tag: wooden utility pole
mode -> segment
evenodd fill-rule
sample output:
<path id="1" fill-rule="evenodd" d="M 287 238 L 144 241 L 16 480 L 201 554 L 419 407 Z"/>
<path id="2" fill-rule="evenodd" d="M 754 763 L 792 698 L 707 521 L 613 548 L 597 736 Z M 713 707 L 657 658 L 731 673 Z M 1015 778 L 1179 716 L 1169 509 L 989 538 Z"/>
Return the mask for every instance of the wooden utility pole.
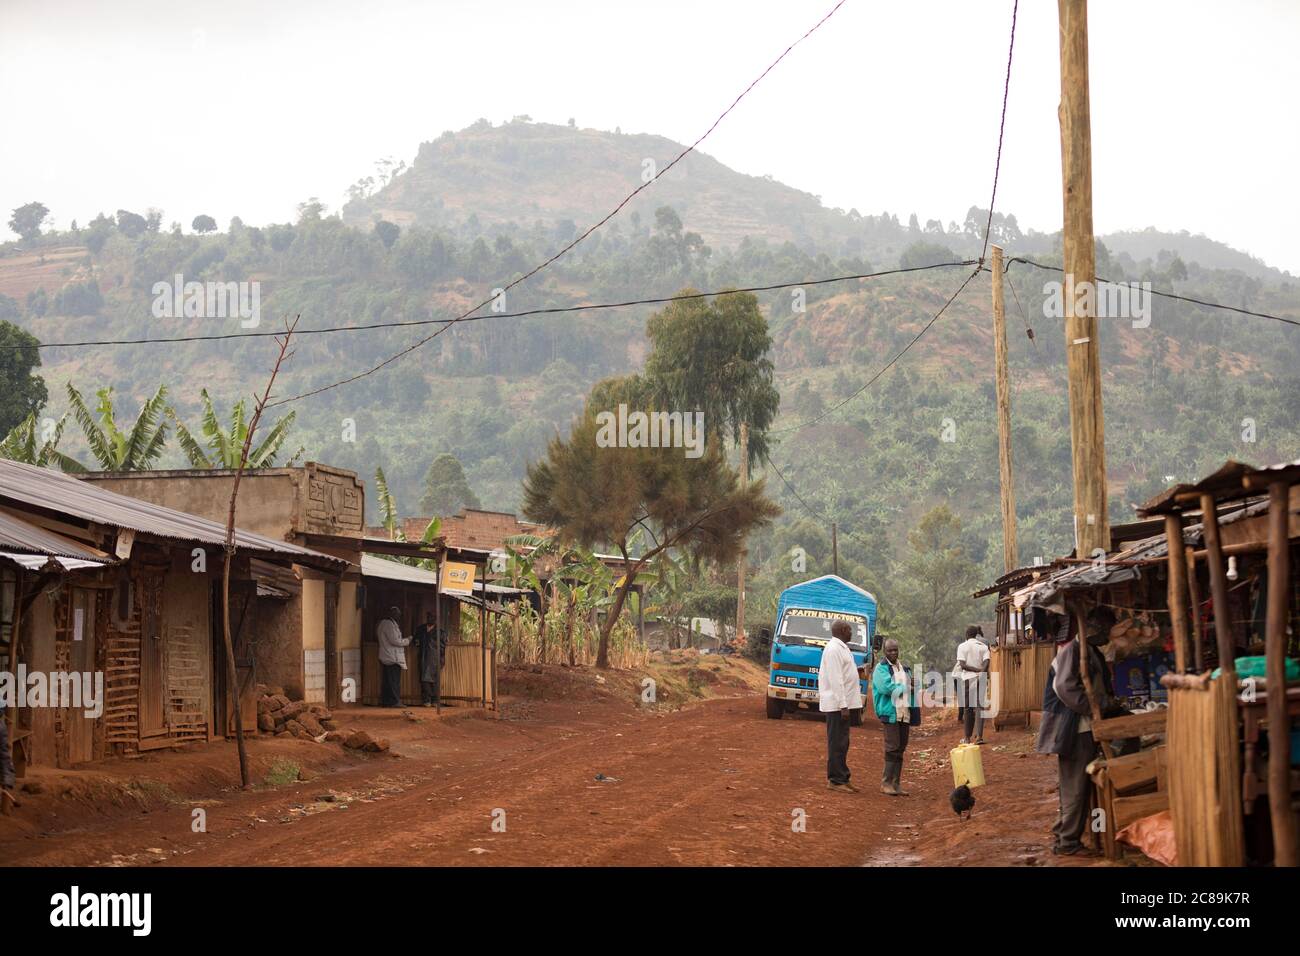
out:
<path id="1" fill-rule="evenodd" d="M 832 539 L 833 561 L 833 572 L 837 577 L 839 572 L 838 561 L 837 523 L 832 522 Z"/>
<path id="2" fill-rule="evenodd" d="M 742 546 L 737 566 L 737 611 L 735 631 L 735 639 L 738 644 L 743 642 L 745 633 L 745 592 L 748 549 Z M 748 452 L 748 423 L 742 422 L 740 426 L 739 450 L 740 456 L 740 479 L 742 490 L 747 488 L 749 471 Z"/>
<path id="3" fill-rule="evenodd" d="M 1004 564 L 1004 571 L 1009 572 L 1018 566 L 1018 556 L 1015 499 L 1011 452 L 1010 402 L 1003 280 L 1003 249 L 997 245 L 992 245 L 992 298 L 994 325 L 996 401 L 998 417 L 999 455 Z"/>
<path id="4" fill-rule="evenodd" d="M 1059 110 L 1063 182 L 1063 207 L 1064 299 L 1073 469 L 1074 513 L 1077 557 L 1091 557 L 1099 547 L 1104 552 L 1110 549 L 1099 348 L 1095 288 L 1095 253 L 1093 228 L 1087 22 L 1087 0 L 1058 0 L 1061 95 Z"/>

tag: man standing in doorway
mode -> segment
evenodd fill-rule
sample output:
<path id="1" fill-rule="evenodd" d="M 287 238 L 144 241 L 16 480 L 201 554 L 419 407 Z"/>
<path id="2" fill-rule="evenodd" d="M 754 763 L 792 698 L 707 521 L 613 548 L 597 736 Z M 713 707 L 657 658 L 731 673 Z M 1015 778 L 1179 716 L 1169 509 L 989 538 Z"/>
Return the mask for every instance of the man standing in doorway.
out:
<path id="1" fill-rule="evenodd" d="M 381 706 L 396 707 L 401 705 L 401 674 L 407 667 L 405 649 L 411 642 L 411 638 L 402 636 L 400 626 L 401 610 L 396 607 L 391 607 L 387 618 L 380 621 L 377 627 L 377 635 L 379 647 L 378 658 L 382 669 Z"/>
<path id="2" fill-rule="evenodd" d="M 422 706 L 427 707 L 435 706 L 439 693 L 439 682 L 442 647 L 441 637 L 436 627 L 435 614 L 428 610 L 424 623 L 418 626 L 413 635 L 418 644 L 420 661 L 420 672 L 422 695 Z"/>
<path id="3" fill-rule="evenodd" d="M 881 792 L 891 796 L 907 796 L 909 792 L 901 788 L 901 773 L 911 726 L 920 724 L 920 713 L 911 684 L 910 674 L 898 659 L 899 649 L 896 639 L 887 639 L 882 647 L 884 656 L 873 673 L 872 685 L 874 710 L 884 729 L 884 768 L 882 778 Z"/>
<path id="4" fill-rule="evenodd" d="M 983 744 L 983 700 L 990 663 L 990 654 L 987 646 L 982 639 L 982 629 L 976 625 L 967 627 L 964 640 L 958 645 L 956 657 L 956 674 L 964 733 L 961 743 Z"/>
<path id="5" fill-rule="evenodd" d="M 858 788 L 851 784 L 847 758 L 850 740 L 849 731 L 854 711 L 861 711 L 863 702 L 855 660 L 847 645 L 852 633 L 850 625 L 844 621 L 835 621 L 831 628 L 831 637 L 823 648 L 818 675 L 819 709 L 825 715 L 827 739 L 827 772 L 829 789 L 844 792 L 858 792 Z"/>

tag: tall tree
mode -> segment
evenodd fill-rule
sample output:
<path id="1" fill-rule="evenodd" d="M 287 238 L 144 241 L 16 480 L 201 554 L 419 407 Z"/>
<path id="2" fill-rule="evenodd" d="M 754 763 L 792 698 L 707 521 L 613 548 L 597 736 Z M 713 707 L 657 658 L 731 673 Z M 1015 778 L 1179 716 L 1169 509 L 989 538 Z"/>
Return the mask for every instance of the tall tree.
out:
<path id="1" fill-rule="evenodd" d="M 423 494 L 420 501 L 420 508 L 425 515 L 446 516 L 454 515 L 463 508 L 480 508 L 480 501 L 468 483 L 459 459 L 451 453 L 441 453 L 431 463 L 425 477 Z"/>
<path id="2" fill-rule="evenodd" d="M 609 667 L 608 638 L 620 615 L 628 592 L 643 569 L 665 550 L 678 549 L 696 561 L 733 562 L 748 532 L 768 524 L 780 511 L 765 495 L 762 480 L 740 489 L 737 474 L 727 466 L 719 441 L 707 442 L 700 458 L 688 458 L 682 448 L 610 447 L 597 436 L 604 431 L 598 415 L 623 403 L 634 409 L 648 409 L 649 385 L 635 376 L 598 382 L 567 441 L 557 437 L 550 442 L 546 457 L 528 466 L 524 487 L 524 515 L 557 529 L 562 537 L 587 547 L 602 544 L 616 548 L 627 566 L 600 631 L 597 666 Z M 634 538 L 644 531 L 651 537 L 649 547 L 632 555 Z"/>
<path id="3" fill-rule="evenodd" d="M 780 395 L 773 383 L 774 367 L 769 355 L 772 342 L 756 297 L 750 293 L 728 293 L 709 299 L 678 299 L 650 317 L 646 331 L 652 347 L 644 372 L 652 402 L 666 410 L 685 412 L 703 411 L 706 432 L 738 440 L 742 421 L 749 424 L 749 462 L 760 462 L 768 450 L 767 432 L 779 409 Z"/>
<path id="4" fill-rule="evenodd" d="M 238 467 L 248 430 L 244 399 L 239 399 L 232 407 L 229 426 L 224 426 L 218 418 L 208 392 L 204 388 L 201 392 L 203 407 L 201 428 L 202 442 L 181 422 L 174 408 L 169 406 L 166 410 L 175 425 L 177 438 L 191 465 L 196 468 L 217 468 L 232 469 Z M 255 469 L 273 467 L 297 412 L 292 411 L 273 425 L 254 450 L 249 451 L 246 467 Z M 289 460 L 294 461 L 304 452 L 301 446 Z"/>
<path id="5" fill-rule="evenodd" d="M 48 208 L 39 202 L 30 202 L 13 210 L 8 224 L 11 229 L 25 240 L 30 241 L 39 236 L 41 227 L 49 212 Z"/>
<path id="6" fill-rule="evenodd" d="M 105 471 L 137 471 L 150 469 L 162 454 L 166 438 L 165 404 L 167 391 L 165 385 L 160 385 L 155 393 L 142 405 L 134 423 L 125 431 L 117 424 L 111 387 L 101 388 L 96 394 L 99 400 L 93 414 L 80 393 L 72 384 L 68 382 L 67 390 L 73 416 L 80 426 L 99 468 Z"/>
<path id="7" fill-rule="evenodd" d="M 0 321 L 0 433 L 7 433 L 31 414 L 43 406 L 47 398 L 46 383 L 32 371 L 41 366 L 39 341 L 28 332 L 7 321 Z"/>

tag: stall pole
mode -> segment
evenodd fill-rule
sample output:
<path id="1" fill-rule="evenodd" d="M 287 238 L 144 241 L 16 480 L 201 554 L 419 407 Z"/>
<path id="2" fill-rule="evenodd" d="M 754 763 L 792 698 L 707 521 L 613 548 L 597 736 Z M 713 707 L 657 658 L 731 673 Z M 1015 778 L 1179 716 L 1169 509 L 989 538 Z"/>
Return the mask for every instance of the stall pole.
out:
<path id="1" fill-rule="evenodd" d="M 438 572 L 435 582 L 435 631 L 434 650 L 436 657 L 435 671 L 437 684 L 435 698 L 436 714 L 440 717 L 441 707 L 441 667 L 443 643 L 441 593 L 441 584 L 445 563 L 445 551 L 443 557 L 438 566 Z"/>
<path id="2" fill-rule="evenodd" d="M 480 635 L 481 665 L 481 706 L 486 709 L 486 626 L 488 610 L 487 595 L 487 582 L 486 578 L 487 562 L 482 564 L 481 579 Z"/>
<path id="3" fill-rule="evenodd" d="M 1186 598 L 1187 589 L 1186 585 L 1187 567 L 1183 540 L 1181 516 L 1177 514 L 1169 514 L 1164 516 L 1167 544 L 1168 590 L 1167 601 L 1173 629 L 1176 671 L 1181 674 L 1186 672 L 1188 660 L 1188 622 Z"/>
<path id="4" fill-rule="evenodd" d="M 1267 718 L 1269 742 L 1268 791 L 1274 850 L 1274 865 L 1280 867 L 1297 866 L 1296 829 L 1290 794 L 1290 733 L 1285 672 L 1290 589 L 1289 560 L 1289 485 L 1284 481 L 1276 481 L 1269 484 L 1268 580 L 1266 626 L 1266 664 Z"/>
<path id="5" fill-rule="evenodd" d="M 1201 494 L 1200 501 L 1203 517 L 1203 531 L 1206 547 L 1206 558 L 1210 573 L 1211 596 L 1214 608 L 1216 643 L 1222 678 L 1235 687 L 1236 680 L 1234 643 L 1231 631 L 1231 623 L 1229 610 L 1228 586 L 1223 560 L 1222 549 L 1215 498 L 1210 494 Z"/>

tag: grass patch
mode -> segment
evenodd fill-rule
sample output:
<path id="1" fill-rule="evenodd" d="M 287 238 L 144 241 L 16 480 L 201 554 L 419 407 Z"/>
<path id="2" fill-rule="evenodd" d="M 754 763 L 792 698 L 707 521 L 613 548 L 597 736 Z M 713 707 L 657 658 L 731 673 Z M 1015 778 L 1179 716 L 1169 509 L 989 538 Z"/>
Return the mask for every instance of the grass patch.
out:
<path id="1" fill-rule="evenodd" d="M 271 765 L 264 779 L 264 784 L 268 786 L 279 786 L 297 781 L 300 773 L 300 767 L 296 762 L 282 758 L 277 758 Z"/>

